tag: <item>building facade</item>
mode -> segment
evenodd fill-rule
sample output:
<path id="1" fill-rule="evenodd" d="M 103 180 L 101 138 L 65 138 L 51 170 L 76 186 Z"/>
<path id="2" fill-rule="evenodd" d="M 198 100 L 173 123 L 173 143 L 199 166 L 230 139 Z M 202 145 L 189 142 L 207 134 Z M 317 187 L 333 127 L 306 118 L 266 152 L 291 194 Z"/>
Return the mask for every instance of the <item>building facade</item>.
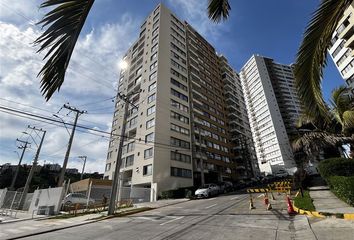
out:
<path id="1" fill-rule="evenodd" d="M 221 55 L 219 58 L 221 71 L 223 82 L 224 93 L 228 115 L 229 125 L 232 144 L 232 149 L 234 160 L 236 163 L 236 168 L 237 176 L 241 179 L 246 179 L 256 177 L 260 175 L 258 163 L 248 117 L 241 81 L 238 73 L 236 73 L 230 65 L 225 57 Z"/>
<path id="2" fill-rule="evenodd" d="M 237 169 L 237 163 L 242 163 L 240 153 L 233 151 L 239 142 L 232 138 L 238 130 L 230 127 L 230 111 L 232 103 L 225 98 L 225 79 L 222 78 L 225 67 L 214 49 L 189 23 L 180 21 L 169 9 L 159 4 L 140 27 L 139 37 L 126 53 L 123 59 L 129 66 L 121 71 L 119 82 L 119 93 L 130 96 L 129 101 L 128 117 L 126 123 L 126 137 L 123 148 L 121 175 L 123 185 L 152 188 L 153 192 L 152 201 L 163 191 L 182 187 L 197 186 L 203 183 L 215 183 L 221 181 L 235 181 L 241 173 Z M 123 124 L 124 102 L 117 96 L 112 126 L 112 135 L 108 150 L 105 173 L 105 179 L 112 179 L 117 158 L 120 132 Z M 233 94 L 237 94 L 237 101 L 243 101 L 238 105 L 234 105 L 233 115 L 238 115 L 235 111 L 242 112 L 241 121 L 236 125 L 242 128 L 241 135 L 246 137 L 242 140 L 246 149 L 252 149 L 250 145 L 250 130 L 246 131 L 248 121 L 238 76 L 231 68 L 232 81 L 237 85 Z M 246 168 L 252 172 L 251 163 Z"/>
<path id="3" fill-rule="evenodd" d="M 352 2 L 345 11 L 343 16 L 339 22 L 338 26 L 332 36 L 331 43 L 328 51 L 338 70 L 340 74 L 347 84 L 350 89 L 354 94 L 354 53 L 352 50 L 354 47 L 354 2 Z"/>
<path id="4" fill-rule="evenodd" d="M 297 96 L 294 84 L 294 78 L 291 66 L 276 63 L 271 59 L 257 55 L 253 55 L 242 68 L 240 74 L 245 96 L 246 103 L 253 139 L 255 143 L 255 149 L 259 164 L 260 171 L 268 174 L 276 172 L 280 169 L 284 169 L 290 172 L 294 172 L 296 167 L 291 146 L 289 141 L 289 137 L 296 132 L 295 125 L 297 120 L 301 113 L 299 100 Z"/>

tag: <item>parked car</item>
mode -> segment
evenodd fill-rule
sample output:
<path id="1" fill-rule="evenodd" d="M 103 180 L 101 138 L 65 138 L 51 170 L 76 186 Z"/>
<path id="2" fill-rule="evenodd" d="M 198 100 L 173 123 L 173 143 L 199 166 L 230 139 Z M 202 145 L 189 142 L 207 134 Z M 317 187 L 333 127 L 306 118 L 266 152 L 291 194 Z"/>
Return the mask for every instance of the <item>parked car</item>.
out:
<path id="1" fill-rule="evenodd" d="M 219 187 L 220 188 L 219 193 L 226 193 L 231 191 L 232 189 L 232 183 L 228 182 L 218 182 L 217 184 Z M 230 185 L 231 183 L 231 187 Z"/>
<path id="2" fill-rule="evenodd" d="M 220 187 L 217 185 L 212 183 L 210 184 L 206 184 L 203 186 L 198 188 L 195 192 L 195 194 L 197 198 L 201 198 L 203 197 L 207 198 L 211 196 L 218 195 L 220 191 Z"/>
<path id="3" fill-rule="evenodd" d="M 284 170 L 279 170 L 275 175 L 276 177 L 280 177 L 281 178 L 289 176 L 288 172 Z"/>
<path id="4" fill-rule="evenodd" d="M 87 196 L 81 193 L 70 193 L 62 200 L 63 205 L 80 204 L 85 205 L 83 204 L 87 204 Z M 89 198 L 89 202 L 88 202 L 90 205 L 95 203 L 95 200 L 91 198 Z"/>

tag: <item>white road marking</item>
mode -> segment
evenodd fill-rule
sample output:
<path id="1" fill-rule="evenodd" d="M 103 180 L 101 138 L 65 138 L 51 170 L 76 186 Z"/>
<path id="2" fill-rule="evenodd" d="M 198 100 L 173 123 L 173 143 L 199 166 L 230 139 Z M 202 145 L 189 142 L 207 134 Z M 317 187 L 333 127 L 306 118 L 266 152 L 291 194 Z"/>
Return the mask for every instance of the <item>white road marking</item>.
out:
<path id="1" fill-rule="evenodd" d="M 72 221 L 66 220 L 61 220 L 58 222 L 63 223 L 74 223 Z"/>
<path id="2" fill-rule="evenodd" d="M 157 221 L 157 220 L 151 217 L 134 217 L 134 219 L 140 219 L 144 220 Z"/>
<path id="3" fill-rule="evenodd" d="M 11 233 L 18 234 L 16 233 L 21 233 L 24 231 L 17 229 L 6 229 L 6 231 Z"/>
<path id="4" fill-rule="evenodd" d="M 238 196 L 236 197 L 234 197 L 229 200 L 234 200 L 240 198 Z"/>
<path id="5" fill-rule="evenodd" d="M 9 235 L 5 233 L 1 233 L 0 231 L 0 237 L 5 237 Z"/>
<path id="6" fill-rule="evenodd" d="M 208 209 L 217 205 L 218 204 L 215 204 L 211 205 L 207 207 L 204 208 L 207 209 Z"/>
<path id="7" fill-rule="evenodd" d="M 180 216 L 182 217 L 178 217 L 168 221 L 160 224 L 161 226 L 172 222 L 183 218 L 185 216 Z"/>
<path id="8" fill-rule="evenodd" d="M 208 201 L 216 199 L 215 197 L 213 198 L 205 199 Z"/>
<path id="9" fill-rule="evenodd" d="M 28 230 L 32 230 L 39 229 L 37 227 L 23 226 L 24 227 L 20 227 L 20 229 Z"/>

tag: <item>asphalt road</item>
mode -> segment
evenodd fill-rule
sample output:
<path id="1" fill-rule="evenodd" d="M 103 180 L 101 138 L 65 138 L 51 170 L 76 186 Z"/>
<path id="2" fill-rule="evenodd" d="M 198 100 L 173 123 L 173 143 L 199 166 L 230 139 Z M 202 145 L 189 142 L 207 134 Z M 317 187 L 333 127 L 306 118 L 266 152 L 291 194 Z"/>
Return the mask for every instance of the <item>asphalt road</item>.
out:
<path id="1" fill-rule="evenodd" d="M 290 216 L 287 214 L 284 196 L 275 196 L 278 200 L 272 201 L 273 209 L 269 211 L 266 210 L 261 197 L 257 194 L 254 201 L 256 209 L 249 211 L 248 195 L 242 194 L 238 195 L 231 195 L 199 200 L 190 201 L 145 212 L 125 217 L 115 218 L 76 227 L 56 231 L 25 238 L 23 239 L 58 239 L 62 240 L 69 239 L 81 240 L 85 239 L 119 239 L 130 240 L 145 239 L 143 240 L 180 239 L 186 240 L 193 239 L 276 239 L 300 239 L 304 240 L 311 239 L 351 239 L 354 234 L 354 224 L 343 222 L 338 223 L 330 220 L 315 220 L 309 221 L 307 217 L 302 215 Z"/>

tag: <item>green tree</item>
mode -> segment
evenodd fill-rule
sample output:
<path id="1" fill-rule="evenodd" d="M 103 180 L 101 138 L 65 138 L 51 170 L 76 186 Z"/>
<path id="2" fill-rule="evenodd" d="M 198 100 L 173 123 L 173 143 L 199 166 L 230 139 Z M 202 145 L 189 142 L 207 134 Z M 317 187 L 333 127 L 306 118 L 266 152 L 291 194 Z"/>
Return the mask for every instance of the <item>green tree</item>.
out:
<path id="1" fill-rule="evenodd" d="M 331 102 L 331 106 L 326 106 L 326 107 L 330 121 L 324 122 L 317 118 L 310 118 L 306 115 L 299 120 L 299 134 L 293 141 L 293 146 L 296 151 L 304 151 L 309 156 L 318 154 L 321 149 L 332 146 L 341 149 L 344 144 L 350 144 L 351 148 L 351 155 L 353 154 L 354 136 L 354 102 L 352 98 L 348 93 L 349 89 L 345 87 L 340 87 L 332 90 Z"/>
<path id="2" fill-rule="evenodd" d="M 341 17 L 342 17 L 345 10 L 352 2 L 352 0 L 322 0 L 318 8 L 314 13 L 307 27 L 301 44 L 297 54 L 294 72 L 299 95 L 306 115 L 321 122 L 331 122 L 331 116 L 323 99 L 321 88 L 321 84 L 323 73 L 323 69 L 326 65 L 327 61 L 327 50 L 330 45 L 332 35 L 336 28 Z"/>

